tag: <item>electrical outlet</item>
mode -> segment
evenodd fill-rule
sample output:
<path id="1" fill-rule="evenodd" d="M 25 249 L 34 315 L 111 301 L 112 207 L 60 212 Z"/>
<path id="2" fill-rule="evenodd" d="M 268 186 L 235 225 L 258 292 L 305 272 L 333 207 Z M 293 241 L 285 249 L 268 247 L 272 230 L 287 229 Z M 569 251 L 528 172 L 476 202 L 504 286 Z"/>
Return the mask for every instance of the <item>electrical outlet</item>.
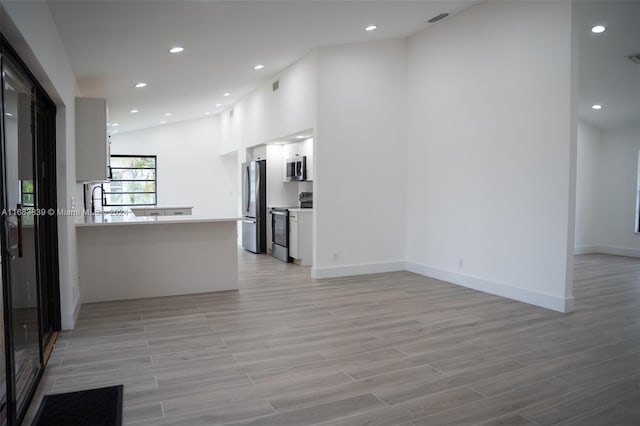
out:
<path id="1" fill-rule="evenodd" d="M 76 198 L 75 196 L 71 196 L 71 208 L 73 211 L 76 207 Z"/>
<path id="2" fill-rule="evenodd" d="M 458 267 L 459 269 L 463 269 L 464 265 L 464 260 L 463 258 L 459 258 L 458 263 Z"/>
<path id="3" fill-rule="evenodd" d="M 332 256 L 333 260 L 333 261 L 337 261 L 338 259 L 338 253 L 334 252 Z"/>

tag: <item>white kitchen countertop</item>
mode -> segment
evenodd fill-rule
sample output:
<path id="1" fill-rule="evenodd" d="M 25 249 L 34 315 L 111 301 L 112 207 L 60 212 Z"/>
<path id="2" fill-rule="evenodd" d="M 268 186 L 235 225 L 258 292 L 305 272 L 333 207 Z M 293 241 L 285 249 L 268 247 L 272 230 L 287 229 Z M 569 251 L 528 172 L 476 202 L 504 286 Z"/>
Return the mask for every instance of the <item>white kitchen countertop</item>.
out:
<path id="1" fill-rule="evenodd" d="M 162 210 L 181 209 L 192 209 L 195 207 L 191 206 L 142 206 L 140 207 L 131 207 L 131 211 L 138 210 Z"/>
<path id="2" fill-rule="evenodd" d="M 274 208 L 285 208 L 289 211 L 296 212 L 312 212 L 313 210 L 313 208 L 309 208 L 291 207 L 267 207 L 267 213 L 270 214 L 271 209 Z"/>
<path id="3" fill-rule="evenodd" d="M 132 213 L 124 215 L 117 215 L 101 214 L 93 216 L 86 216 L 80 217 L 76 223 L 76 227 L 90 227 L 140 225 L 167 224 L 201 223 L 230 222 L 241 220 L 239 217 L 216 217 L 197 215 L 146 216 L 139 217 Z"/>

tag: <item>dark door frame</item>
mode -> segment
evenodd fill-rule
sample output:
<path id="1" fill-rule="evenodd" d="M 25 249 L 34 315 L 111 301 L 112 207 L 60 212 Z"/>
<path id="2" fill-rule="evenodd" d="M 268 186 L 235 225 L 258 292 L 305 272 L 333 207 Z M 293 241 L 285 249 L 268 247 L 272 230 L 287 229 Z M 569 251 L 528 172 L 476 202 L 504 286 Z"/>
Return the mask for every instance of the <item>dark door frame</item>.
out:
<path id="1" fill-rule="evenodd" d="M 2 284 L 4 324 L 4 337 L 6 376 L 6 419 L 0 418 L 0 424 L 17 425 L 22 422 L 32 400 L 45 368 L 47 360 L 43 358 L 45 345 L 52 343 L 61 327 L 58 238 L 57 219 L 56 147 L 56 135 L 55 124 L 56 106 L 43 88 L 2 34 L 0 34 L 0 58 L 3 65 L 7 59 L 30 79 L 35 88 L 32 95 L 31 113 L 33 150 L 34 154 L 34 184 L 36 191 L 38 209 L 43 208 L 54 213 L 36 217 L 37 221 L 36 234 L 38 280 L 37 291 L 40 353 L 40 367 L 33 382 L 30 387 L 24 404 L 19 412 L 17 408 L 15 381 L 16 377 L 13 352 L 13 321 L 11 313 L 11 300 L 10 277 L 6 266 L 2 268 Z M 0 132 L 2 136 L 0 155 L 0 209 L 7 208 L 4 196 L 6 187 L 5 177 L 4 126 L 4 96 L 0 103 L 2 116 L 0 120 Z M 7 232 L 4 220 L 0 220 L 0 232 L 6 240 Z M 45 335 L 45 325 L 49 325 L 51 333 Z M 43 317 L 43 306 L 46 306 L 47 318 Z M 6 255 L 6 247 L 1 247 L 2 253 Z"/>

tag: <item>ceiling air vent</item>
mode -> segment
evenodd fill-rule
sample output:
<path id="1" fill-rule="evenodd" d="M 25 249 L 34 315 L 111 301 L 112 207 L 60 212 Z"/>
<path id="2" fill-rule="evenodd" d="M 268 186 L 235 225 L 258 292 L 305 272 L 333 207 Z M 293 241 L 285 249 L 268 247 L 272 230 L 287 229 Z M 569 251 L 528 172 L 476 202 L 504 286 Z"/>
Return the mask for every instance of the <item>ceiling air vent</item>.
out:
<path id="1" fill-rule="evenodd" d="M 272 91 L 274 92 L 278 90 L 279 88 L 279 80 L 277 80 L 272 83 Z"/>
<path id="2" fill-rule="evenodd" d="M 441 13 L 426 21 L 429 23 L 435 23 L 449 16 L 449 13 Z"/>
<path id="3" fill-rule="evenodd" d="M 635 53 L 637 54 L 634 54 L 626 56 L 627 59 L 636 64 L 640 64 L 640 53 Z"/>

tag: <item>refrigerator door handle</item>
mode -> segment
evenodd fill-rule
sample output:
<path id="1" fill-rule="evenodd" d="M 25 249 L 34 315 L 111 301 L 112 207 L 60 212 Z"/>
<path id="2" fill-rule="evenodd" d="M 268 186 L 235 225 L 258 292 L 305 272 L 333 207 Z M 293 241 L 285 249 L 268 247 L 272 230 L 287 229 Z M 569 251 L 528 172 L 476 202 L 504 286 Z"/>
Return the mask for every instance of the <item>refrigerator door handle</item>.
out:
<path id="1" fill-rule="evenodd" d="M 246 188 L 247 200 L 246 211 L 249 212 L 250 200 L 251 197 L 250 192 L 250 174 L 249 167 L 251 166 L 247 166 L 245 170 L 246 172 Z"/>
<path id="2" fill-rule="evenodd" d="M 257 195 L 260 194 L 262 190 L 261 185 L 259 166 L 260 163 L 256 162 L 256 187 L 255 191 L 256 199 L 255 216 L 260 218 L 260 212 L 262 207 L 260 201 L 260 197 Z"/>
<path id="3" fill-rule="evenodd" d="M 254 219 L 243 219 L 242 221 L 245 223 L 249 223 L 254 224 L 256 223 L 256 220 Z"/>

